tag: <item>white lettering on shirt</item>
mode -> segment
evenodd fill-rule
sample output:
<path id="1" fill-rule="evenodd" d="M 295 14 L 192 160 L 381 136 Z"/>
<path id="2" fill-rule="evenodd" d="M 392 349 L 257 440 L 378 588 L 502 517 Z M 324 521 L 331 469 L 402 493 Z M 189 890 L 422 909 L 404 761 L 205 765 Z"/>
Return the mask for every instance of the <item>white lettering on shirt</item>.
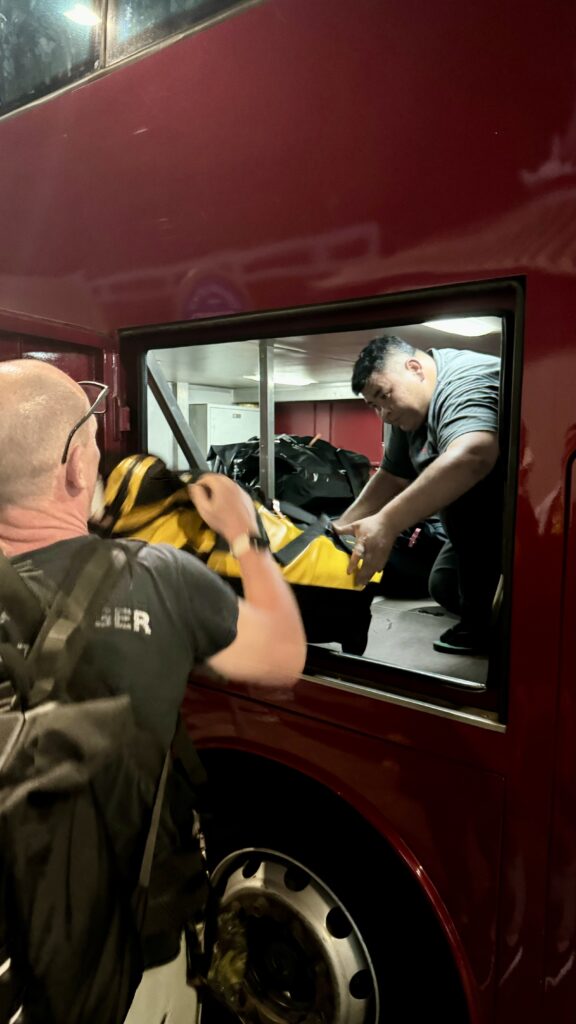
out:
<path id="1" fill-rule="evenodd" d="M 104 607 L 101 612 L 100 617 L 96 620 L 95 624 L 96 628 L 110 628 L 112 625 L 112 612 L 110 608 Z"/>
<path id="2" fill-rule="evenodd" d="M 133 627 L 134 632 L 138 632 L 142 631 L 148 635 L 151 635 L 151 630 L 149 620 L 149 614 L 142 610 L 136 609 L 134 610 Z"/>
<path id="3" fill-rule="evenodd" d="M 115 607 L 114 612 L 114 627 L 123 630 L 132 630 L 132 609 L 125 607 Z"/>
<path id="4" fill-rule="evenodd" d="M 99 629 L 114 629 L 151 635 L 150 617 L 148 612 L 141 609 L 132 609 L 128 607 L 118 607 L 111 608 L 107 606 L 103 607 L 99 617 L 95 623 L 95 627 Z"/>

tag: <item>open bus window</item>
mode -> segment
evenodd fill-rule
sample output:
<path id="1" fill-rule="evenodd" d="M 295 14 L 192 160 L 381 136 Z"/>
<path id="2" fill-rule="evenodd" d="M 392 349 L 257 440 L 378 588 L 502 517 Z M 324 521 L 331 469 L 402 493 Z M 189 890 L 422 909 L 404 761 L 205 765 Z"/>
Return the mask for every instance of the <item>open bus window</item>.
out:
<path id="1" fill-rule="evenodd" d="M 109 0 L 107 51 L 108 60 L 114 61 L 153 45 L 170 36 L 238 5 L 241 0 Z"/>
<path id="2" fill-rule="evenodd" d="M 0 114 L 29 102 L 69 83 L 96 69 L 100 62 L 100 34 L 103 3 L 99 0 L 82 3 L 75 0 L 0 0 Z"/>
<path id="3" fill-rule="evenodd" d="M 493 375 L 492 422 L 499 428 L 499 373 L 503 327 L 499 317 L 471 317 L 384 329 L 362 330 L 280 338 L 268 343 L 273 349 L 275 461 L 275 499 L 293 501 L 298 492 L 304 512 L 337 520 L 353 501 L 359 485 L 337 492 L 320 475 L 295 488 L 297 459 L 286 476 L 282 463 L 291 456 L 280 452 L 278 435 L 286 435 L 313 449 L 327 443 L 357 459 L 362 483 L 372 479 L 394 445 L 391 429 L 350 386 L 357 356 L 376 335 L 397 335 L 414 349 L 434 358 L 436 366 L 450 366 L 451 352 L 462 358 L 485 360 Z M 311 576 L 296 588 L 310 643 L 316 647 L 449 679 L 485 684 L 488 668 L 488 649 L 472 653 L 438 649 L 439 639 L 459 623 L 458 576 L 447 576 L 446 522 L 442 514 L 410 525 L 396 540 L 382 578 L 362 590 L 328 587 Z M 249 484 L 257 483 L 260 428 L 259 393 L 259 340 L 158 350 L 154 353 L 201 450 L 210 463 Z M 495 615 L 502 596 L 500 581 L 502 552 L 501 516 L 495 516 L 497 528 L 490 533 L 490 507 L 465 509 L 471 544 L 477 547 L 484 536 L 493 538 L 487 549 L 494 571 L 489 579 L 491 615 Z M 153 399 L 148 405 L 148 450 L 163 457 L 174 468 L 185 468 L 186 461 Z M 479 560 L 472 590 L 486 587 L 484 558 Z M 437 563 L 436 582 L 430 591 L 431 574 L 442 551 L 446 559 Z M 233 446 L 240 454 L 227 461 L 222 453 Z M 506 449 L 508 439 L 500 437 L 500 447 Z"/>

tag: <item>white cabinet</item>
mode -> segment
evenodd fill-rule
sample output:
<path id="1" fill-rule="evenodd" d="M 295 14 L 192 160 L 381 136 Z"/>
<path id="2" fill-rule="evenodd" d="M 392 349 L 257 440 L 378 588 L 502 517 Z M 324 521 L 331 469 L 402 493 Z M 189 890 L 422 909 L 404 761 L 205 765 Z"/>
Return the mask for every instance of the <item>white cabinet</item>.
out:
<path id="1" fill-rule="evenodd" d="M 246 408 L 234 405 L 212 404 L 190 404 L 189 409 L 189 421 L 191 428 L 202 451 L 206 456 L 212 445 L 220 445 L 243 441 L 259 435 L 260 423 L 260 414 L 258 408 Z"/>

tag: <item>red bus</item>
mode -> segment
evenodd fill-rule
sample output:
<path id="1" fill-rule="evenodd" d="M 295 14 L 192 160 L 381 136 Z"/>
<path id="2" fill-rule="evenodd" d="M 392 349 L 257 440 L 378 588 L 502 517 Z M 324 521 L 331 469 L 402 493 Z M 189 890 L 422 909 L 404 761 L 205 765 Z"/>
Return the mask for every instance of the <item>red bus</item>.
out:
<path id="1" fill-rule="evenodd" d="M 205 422 L 204 444 L 224 436 L 232 419 L 253 433 L 254 415 L 262 431 L 264 471 L 274 430 L 323 436 L 379 462 L 383 445 L 378 421 L 349 390 L 352 364 L 368 338 L 388 330 L 422 347 L 474 348 L 501 356 L 500 444 L 507 475 L 497 640 L 489 658 L 463 659 L 434 653 L 431 642 L 440 629 L 427 601 L 377 603 L 364 655 L 345 653 L 337 642 L 310 645 L 306 675 L 287 693 L 196 680 L 186 696 L 186 720 L 208 766 L 223 815 L 213 832 L 212 861 L 229 869 L 224 901 L 245 920 L 249 951 L 243 1018 L 248 1023 L 398 1024 L 434 1018 L 459 1024 L 568 1024 L 576 1001 L 576 643 L 576 415 L 575 274 L 576 118 L 573 93 L 576 8 L 566 0 L 546 4 L 361 1 L 235 0 L 2 0 L 0 13 L 0 357 L 31 355 L 56 362 L 78 379 L 104 379 L 113 392 L 102 434 L 104 462 L 135 451 L 157 451 L 176 467 L 185 463 L 148 387 L 147 357 L 163 373 L 182 421 Z"/>

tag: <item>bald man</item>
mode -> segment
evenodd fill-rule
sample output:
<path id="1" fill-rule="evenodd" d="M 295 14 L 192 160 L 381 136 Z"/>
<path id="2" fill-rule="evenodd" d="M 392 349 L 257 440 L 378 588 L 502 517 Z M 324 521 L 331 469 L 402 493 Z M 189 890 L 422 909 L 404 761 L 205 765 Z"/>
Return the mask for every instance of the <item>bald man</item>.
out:
<path id="1" fill-rule="evenodd" d="M 192 556 L 166 545 L 142 547 L 126 575 L 108 596 L 82 658 L 113 693 L 130 693 L 137 724 L 156 736 L 167 750 L 191 669 L 204 663 L 225 677 L 260 684 L 289 685 L 302 671 L 305 655 L 305 638 L 297 606 L 270 553 L 257 546 L 258 530 L 253 505 L 245 493 L 226 477 L 208 474 L 190 487 L 191 497 L 205 521 L 226 539 L 240 563 L 245 599 L 238 599 L 230 587 Z M 100 453 L 96 441 L 96 421 L 90 406 L 98 387 L 91 389 L 90 402 L 84 389 L 55 367 L 32 359 L 0 363 L 0 547 L 20 572 L 39 571 L 49 584 L 59 585 L 76 556 L 87 543 L 104 543 L 88 536 L 88 518 L 96 485 Z M 193 1009 L 185 993 L 184 959 L 152 972 L 154 999 L 137 994 L 129 1024 L 190 1024 Z M 9 625 L 0 624 L 0 638 Z"/>
<path id="2" fill-rule="evenodd" d="M 356 541 L 350 567 L 360 582 L 368 582 L 374 572 L 384 567 L 400 532 L 438 513 L 449 538 L 432 568 L 429 584 L 431 595 L 445 608 L 461 617 L 461 621 L 445 631 L 433 645 L 438 652 L 465 655 L 487 654 L 489 649 L 492 606 L 500 576 L 503 491 L 498 436 L 500 361 L 497 357 L 465 350 L 451 349 L 421 351 L 397 336 L 384 336 L 373 339 L 361 352 L 353 369 L 352 388 L 380 417 L 385 425 L 385 447 L 383 463 L 336 525 L 337 532 L 354 534 Z"/>

